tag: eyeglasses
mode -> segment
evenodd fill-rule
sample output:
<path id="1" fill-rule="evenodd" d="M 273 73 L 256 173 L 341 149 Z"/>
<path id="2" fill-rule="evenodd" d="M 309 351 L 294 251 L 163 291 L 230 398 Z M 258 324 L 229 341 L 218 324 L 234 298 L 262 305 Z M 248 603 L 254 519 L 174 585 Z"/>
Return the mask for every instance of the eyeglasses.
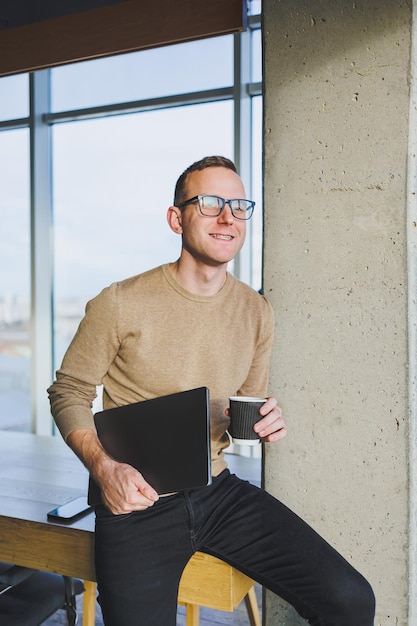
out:
<path id="1" fill-rule="evenodd" d="M 232 214 L 236 219 L 246 220 L 251 219 L 255 205 L 255 202 L 247 199 L 224 199 L 218 196 L 206 195 L 198 195 L 187 200 L 178 205 L 178 208 L 181 209 L 187 205 L 190 204 L 198 203 L 199 210 L 202 216 L 215 217 L 220 215 L 227 203 L 228 203 Z"/>

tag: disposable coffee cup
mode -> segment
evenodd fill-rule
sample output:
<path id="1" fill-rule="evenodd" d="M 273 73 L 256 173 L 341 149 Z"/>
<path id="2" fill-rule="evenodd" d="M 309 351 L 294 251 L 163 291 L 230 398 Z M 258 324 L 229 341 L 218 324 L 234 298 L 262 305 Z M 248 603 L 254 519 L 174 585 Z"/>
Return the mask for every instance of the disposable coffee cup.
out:
<path id="1" fill-rule="evenodd" d="M 259 411 L 260 407 L 266 402 L 266 398 L 241 396 L 229 397 L 229 409 L 230 423 L 228 431 L 232 439 L 233 443 L 243 445 L 256 445 L 260 443 L 259 435 L 253 430 L 254 424 L 261 419 Z"/>

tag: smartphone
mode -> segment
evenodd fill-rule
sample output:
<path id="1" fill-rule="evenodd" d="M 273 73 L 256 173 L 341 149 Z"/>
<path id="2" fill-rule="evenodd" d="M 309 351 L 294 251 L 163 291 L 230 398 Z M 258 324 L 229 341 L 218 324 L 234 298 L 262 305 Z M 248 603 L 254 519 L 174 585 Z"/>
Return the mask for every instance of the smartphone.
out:
<path id="1" fill-rule="evenodd" d="M 47 513 L 48 520 L 63 523 L 70 523 L 87 514 L 92 510 L 92 507 L 88 504 L 86 496 L 82 496 L 68 502 L 55 508 Z"/>

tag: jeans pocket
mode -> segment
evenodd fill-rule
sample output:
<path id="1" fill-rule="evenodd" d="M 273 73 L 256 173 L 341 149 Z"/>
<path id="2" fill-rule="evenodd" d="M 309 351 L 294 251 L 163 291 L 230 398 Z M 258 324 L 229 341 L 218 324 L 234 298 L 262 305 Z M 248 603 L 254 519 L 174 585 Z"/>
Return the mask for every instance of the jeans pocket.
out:
<path id="1" fill-rule="evenodd" d="M 125 514 L 114 514 L 109 511 L 106 507 L 102 505 L 95 506 L 96 525 L 110 524 L 114 524 L 122 522 L 130 518 L 135 512 L 135 510 Z"/>

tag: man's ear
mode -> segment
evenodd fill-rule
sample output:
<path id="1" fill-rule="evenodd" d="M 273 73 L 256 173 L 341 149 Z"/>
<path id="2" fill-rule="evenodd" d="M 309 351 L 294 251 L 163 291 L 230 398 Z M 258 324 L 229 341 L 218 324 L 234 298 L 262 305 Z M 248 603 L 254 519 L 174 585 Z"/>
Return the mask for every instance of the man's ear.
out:
<path id="1" fill-rule="evenodd" d="M 174 206 L 170 206 L 167 212 L 167 220 L 170 227 L 173 232 L 177 234 L 182 234 L 183 231 L 182 226 L 182 217 L 181 210 Z"/>

